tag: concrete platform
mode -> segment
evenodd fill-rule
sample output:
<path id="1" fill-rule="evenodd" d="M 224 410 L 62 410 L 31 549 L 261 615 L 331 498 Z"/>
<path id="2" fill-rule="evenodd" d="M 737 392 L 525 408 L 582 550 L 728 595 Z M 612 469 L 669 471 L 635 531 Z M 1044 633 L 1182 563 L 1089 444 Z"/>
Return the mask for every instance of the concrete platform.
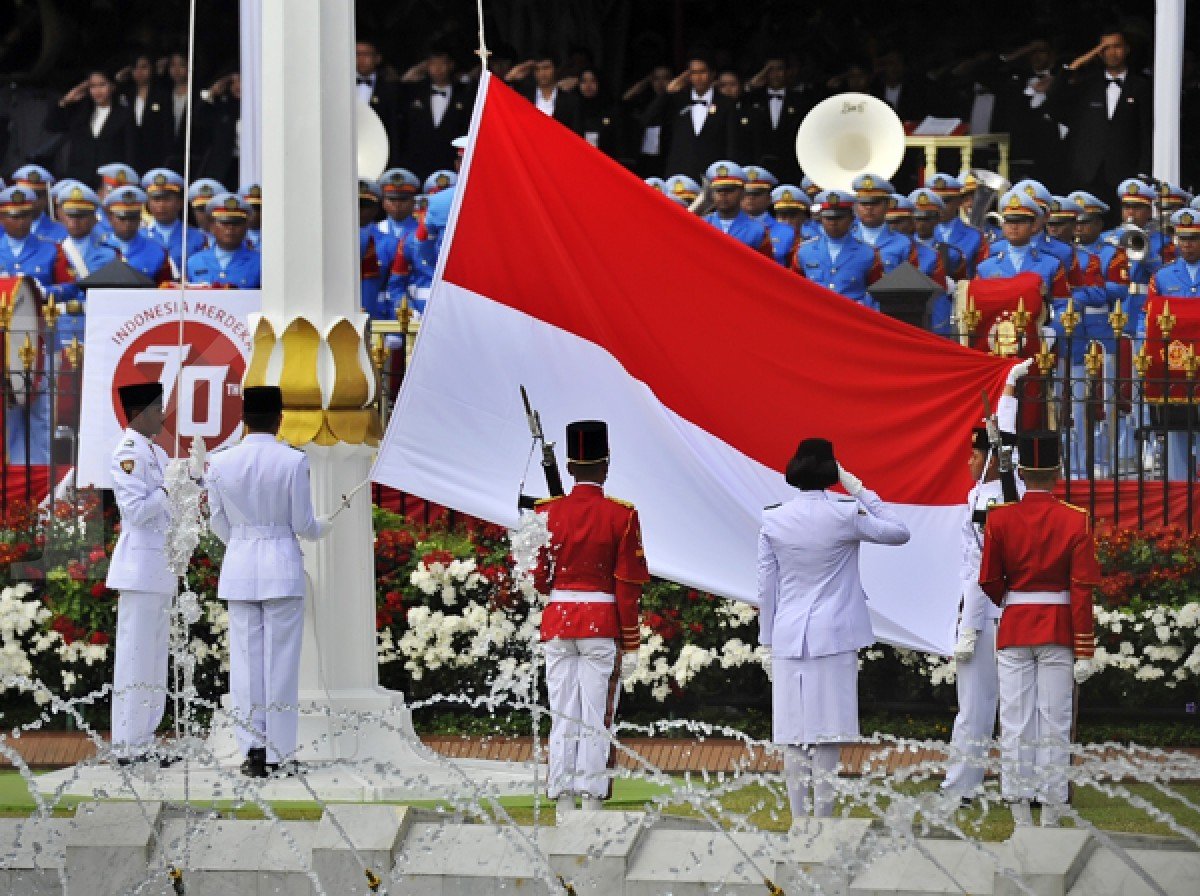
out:
<path id="1" fill-rule="evenodd" d="M 383 763 L 343 763 L 305 764 L 303 776 L 252 780 L 241 775 L 233 762 L 216 766 L 161 769 L 151 763 L 123 767 L 96 761 L 36 776 L 38 791 L 44 797 L 69 796 L 100 800 L 134 800 L 172 802 L 239 802 L 304 801 L 370 803 L 422 799 L 449 799 L 474 803 L 481 796 L 510 796 L 534 793 L 533 764 L 479 760 L 427 759 L 416 755 L 402 770 Z M 539 773 L 545 781 L 544 767 Z"/>

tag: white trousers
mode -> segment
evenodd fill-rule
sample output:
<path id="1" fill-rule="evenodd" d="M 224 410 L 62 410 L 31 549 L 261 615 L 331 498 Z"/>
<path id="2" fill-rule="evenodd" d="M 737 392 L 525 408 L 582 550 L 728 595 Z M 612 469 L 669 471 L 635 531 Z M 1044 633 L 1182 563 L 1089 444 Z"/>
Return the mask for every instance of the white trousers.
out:
<path id="1" fill-rule="evenodd" d="M 784 775 L 793 821 L 810 814 L 816 817 L 831 817 L 833 812 L 835 781 L 840 755 L 840 745 L 835 743 L 825 743 L 812 746 L 786 745 L 784 753 Z"/>
<path id="2" fill-rule="evenodd" d="M 565 792 L 606 799 L 611 795 L 612 781 L 609 771 L 614 754 L 610 737 L 619 695 L 619 654 L 616 641 L 611 638 L 556 639 L 543 642 L 549 705 L 552 715 L 549 751 L 547 795 L 553 800 Z"/>
<path id="3" fill-rule="evenodd" d="M 958 709 L 952 730 L 951 743 L 955 760 L 947 767 L 943 790 L 960 795 L 969 795 L 980 787 L 984 779 L 986 768 L 986 755 L 995 731 L 999 696 L 998 676 L 995 643 L 997 627 L 994 621 L 988 620 L 977 638 L 975 652 L 969 660 L 956 662 L 956 686 Z"/>
<path id="4" fill-rule="evenodd" d="M 267 762 L 276 763 L 289 758 L 295 752 L 297 739 L 299 672 L 305 599 L 299 597 L 253 601 L 229 601 L 230 689 L 237 741 L 243 752 L 256 747 L 266 747 Z"/>
<path id="5" fill-rule="evenodd" d="M 140 591 L 121 590 L 118 601 L 112 710 L 112 742 L 114 749 L 124 753 L 137 752 L 153 743 L 155 733 L 163 717 L 167 690 L 168 648 L 172 594 Z"/>
<path id="6" fill-rule="evenodd" d="M 1068 794 L 1067 777 L 1073 693 L 1073 653 L 1070 648 L 1058 645 L 1043 645 L 1034 647 L 1010 647 L 997 651 L 999 680 L 1002 769 L 1002 796 L 1008 800 L 1040 798 L 1043 802 L 1066 803 Z"/>

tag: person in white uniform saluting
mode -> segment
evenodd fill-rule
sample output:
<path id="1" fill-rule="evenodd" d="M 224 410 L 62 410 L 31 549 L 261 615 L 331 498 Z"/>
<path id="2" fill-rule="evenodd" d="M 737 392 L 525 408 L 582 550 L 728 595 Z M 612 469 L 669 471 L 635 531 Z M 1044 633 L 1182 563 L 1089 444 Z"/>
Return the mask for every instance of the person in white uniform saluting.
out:
<path id="1" fill-rule="evenodd" d="M 784 770 L 793 819 L 811 813 L 819 817 L 833 815 L 833 783 L 842 744 L 859 739 L 856 651 L 875 642 L 859 571 L 859 545 L 863 542 L 898 545 L 909 541 L 909 530 L 881 499 L 837 463 L 831 442 L 820 437 L 802 440 L 784 475 L 788 483 L 802 492 L 791 501 L 765 509 L 758 545 L 758 580 L 760 643 L 771 649 L 773 741 L 785 747 Z M 846 498 L 824 491 L 840 482 L 851 497 Z"/>
<path id="2" fill-rule="evenodd" d="M 121 531 L 110 562 L 106 586 L 119 592 L 118 602 L 112 713 L 112 745 L 120 765 L 152 758 L 155 733 L 163 718 L 166 696 L 168 644 L 171 603 L 178 583 L 168 568 L 164 539 L 171 520 L 171 508 L 164 480 L 168 459 L 166 453 L 153 441 L 163 428 L 163 388 L 158 382 L 125 385 L 117 390 L 128 425 L 113 455 L 111 466 L 114 496 L 121 516 Z M 160 753 L 159 760 L 165 765 L 171 761 Z"/>
<path id="3" fill-rule="evenodd" d="M 212 531 L 227 545 L 218 585 L 218 598 L 229 602 L 230 690 L 237 739 L 246 757 L 241 769 L 248 777 L 265 777 L 276 772 L 294 773 L 298 717 L 299 672 L 306 579 L 298 538 L 317 540 L 329 530 L 330 519 L 315 516 L 310 496 L 309 465 L 305 453 L 276 440 L 284 409 L 280 388 L 263 386 L 243 389 L 243 419 L 247 433 L 239 445 L 212 454 L 207 479 Z"/>

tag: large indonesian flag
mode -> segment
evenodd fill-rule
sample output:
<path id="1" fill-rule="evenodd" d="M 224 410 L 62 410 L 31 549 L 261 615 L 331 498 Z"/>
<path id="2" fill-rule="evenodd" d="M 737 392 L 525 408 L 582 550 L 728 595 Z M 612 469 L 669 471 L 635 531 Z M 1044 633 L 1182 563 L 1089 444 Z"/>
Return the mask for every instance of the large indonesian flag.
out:
<path id="1" fill-rule="evenodd" d="M 755 601 L 756 541 L 762 507 L 794 496 L 780 474 L 801 437 L 831 437 L 841 462 L 898 509 L 914 533 L 907 547 L 863 547 L 863 572 L 878 638 L 898 645 L 949 653 L 959 597 L 959 537 L 968 480 L 968 433 L 981 417 L 981 392 L 998 397 L 1010 362 L 989 357 L 865 309 L 797 276 L 687 213 L 491 77 L 481 86 L 446 242 L 415 351 L 373 474 L 382 483 L 503 525 L 516 522 L 518 485 L 529 463 L 531 442 L 517 386 L 525 383 L 552 440 L 574 419 L 599 418 L 609 422 L 612 460 L 608 492 L 638 505 L 650 568 L 657 575 L 732 598 Z M 545 492 L 536 457 L 529 469 L 529 493 Z"/>

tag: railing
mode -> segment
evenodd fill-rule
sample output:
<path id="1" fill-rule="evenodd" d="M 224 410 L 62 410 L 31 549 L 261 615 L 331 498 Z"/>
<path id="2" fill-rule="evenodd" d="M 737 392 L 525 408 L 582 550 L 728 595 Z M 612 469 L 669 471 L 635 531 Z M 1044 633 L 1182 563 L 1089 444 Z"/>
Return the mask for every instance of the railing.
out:
<path id="1" fill-rule="evenodd" d="M 1020 342 L 997 342 L 1002 353 L 1036 357 L 1033 373 L 1022 386 L 1019 429 L 1054 428 L 1061 431 L 1064 475 L 1060 490 L 1064 499 L 1086 507 L 1102 525 L 1143 527 L 1176 524 L 1191 532 L 1199 528 L 1195 459 L 1200 450 L 1200 388 L 1196 382 L 1200 363 L 1193 344 L 1181 345 L 1170 333 L 1136 342 L 1123 337 L 1126 360 L 1119 362 L 1096 341 L 1086 339 L 1077 324 L 1063 330 L 1056 349 L 1045 343 L 1027 350 Z M 60 345 L 58 352 L 37 351 L 38 334 L 0 327 L 6 361 L 3 379 L 4 400 L 0 413 L 7 449 L 0 470 L 0 488 L 6 507 L 36 502 L 75 465 L 84 354 L 77 337 L 65 343 L 51 321 L 40 332 L 42 340 Z M 379 376 L 379 406 L 385 425 L 412 353 L 419 324 L 410 316 L 402 322 L 375 321 L 371 324 L 369 352 Z M 399 510 L 427 514 L 424 503 L 401 495 Z M 39 463 L 39 414 L 48 418 L 40 433 L 51 443 L 40 447 L 47 463 Z M 966 337 L 972 333 L 971 320 L 951 321 Z M 1062 362 L 1066 357 L 1080 358 L 1076 366 Z"/>
<path id="2" fill-rule="evenodd" d="M 923 149 L 925 154 L 922 182 L 926 181 L 938 170 L 937 157 L 938 151 L 942 149 L 958 150 L 960 157 L 959 171 L 973 168 L 973 154 L 976 149 L 995 147 L 998 152 L 997 171 L 1003 177 L 1008 180 L 1009 172 L 1010 143 L 1009 134 L 982 134 L 978 135 L 948 136 L 928 136 L 910 135 L 905 138 L 906 148 Z"/>

